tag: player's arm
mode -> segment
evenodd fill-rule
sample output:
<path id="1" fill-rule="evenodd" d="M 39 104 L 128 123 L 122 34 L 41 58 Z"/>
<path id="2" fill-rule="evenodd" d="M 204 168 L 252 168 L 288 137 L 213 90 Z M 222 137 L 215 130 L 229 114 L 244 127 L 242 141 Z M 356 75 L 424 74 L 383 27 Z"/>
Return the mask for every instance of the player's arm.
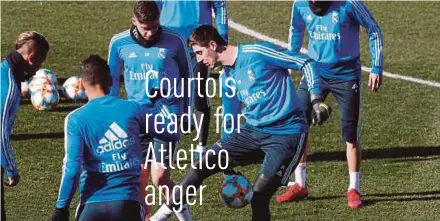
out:
<path id="1" fill-rule="evenodd" d="M 83 158 L 84 142 L 81 136 L 76 120 L 69 115 L 65 118 L 65 131 L 64 129 L 65 137 L 65 154 L 63 162 L 63 169 L 61 182 L 59 192 L 58 198 L 56 204 L 56 208 L 53 215 L 52 220 L 63 220 L 60 218 L 68 216 L 68 209 L 70 205 L 72 199 L 77 188 L 80 176 L 81 170 L 81 166 Z"/>
<path id="2" fill-rule="evenodd" d="M 288 42 L 289 40 L 288 49 L 294 52 L 299 53 L 302 45 L 304 34 L 305 28 L 305 24 L 299 12 L 297 5 L 297 1 L 295 0 L 293 3 L 292 7 L 291 16 L 291 23 L 289 31 L 289 37 Z"/>
<path id="3" fill-rule="evenodd" d="M 212 4 L 215 16 L 216 21 L 217 29 L 219 33 L 227 43 L 228 41 L 228 19 L 227 12 L 226 1 L 214 0 L 212 2 Z"/>
<path id="4" fill-rule="evenodd" d="M 226 131 L 231 131 L 237 129 L 239 119 L 238 115 L 242 113 L 242 103 L 238 100 L 237 95 L 232 88 L 235 83 L 231 77 L 229 80 L 225 76 L 222 72 L 220 76 L 220 81 L 222 81 L 222 88 L 221 92 L 222 94 L 221 98 L 223 111 L 223 118 L 221 136 L 223 139 L 229 135 Z M 233 117 L 229 117 L 225 118 L 226 113 Z"/>
<path id="5" fill-rule="evenodd" d="M 321 124 L 328 119 L 331 113 L 331 108 L 324 103 L 320 81 L 320 79 L 316 70 L 316 64 L 312 59 L 305 55 L 298 53 L 294 53 L 288 50 L 284 50 L 279 48 L 276 49 L 262 45 L 252 45 L 246 49 L 244 48 L 248 46 L 243 46 L 243 50 L 250 50 L 250 52 L 254 52 L 259 54 L 265 62 L 275 67 L 286 69 L 299 70 L 303 73 L 307 81 L 308 87 L 309 92 L 310 90 L 310 98 L 314 112 L 313 117 L 313 124 Z"/>
<path id="6" fill-rule="evenodd" d="M 117 43 L 116 42 L 116 36 L 114 36 L 111 40 L 109 45 L 108 58 L 108 64 L 110 69 L 110 73 L 112 77 L 112 84 L 110 88 L 110 95 L 114 96 L 119 97 L 120 88 L 119 87 L 119 79 L 123 69 L 123 61 L 120 57 Z"/>
<path id="7" fill-rule="evenodd" d="M 356 21 L 366 29 L 369 40 L 369 45 L 371 61 L 371 70 L 369 82 L 369 85 L 373 91 L 376 91 L 380 86 L 382 82 L 383 62 L 383 38 L 382 33 L 380 27 L 377 22 L 362 1 L 349 1 L 350 6 L 351 6 L 350 10 L 351 14 Z"/>
<path id="8" fill-rule="evenodd" d="M 273 46 L 273 45 L 254 44 L 252 45 L 247 45 L 243 46 L 243 52 L 252 52 L 258 54 L 258 56 L 268 64 L 276 68 L 298 70 L 302 72 L 306 78 L 308 85 L 308 90 L 313 94 L 321 94 L 320 80 L 318 74 L 315 69 L 315 64 L 313 60 L 307 56 L 299 53 L 295 53 L 280 47 Z"/>
<path id="9" fill-rule="evenodd" d="M 14 90 L 12 90 L 10 96 L 6 96 L 10 99 L 2 100 L 1 105 L 2 110 L 1 115 L 5 117 L 1 121 L 1 166 L 6 172 L 9 179 L 9 185 L 14 186 L 18 183 L 19 179 L 19 172 L 13 156 L 13 154 L 10 139 L 10 135 L 11 127 L 14 125 L 8 123 L 10 119 L 15 116 L 15 112 L 14 114 L 7 110 L 16 110 L 11 106 L 15 105 L 14 102 L 18 102 L 18 92 L 16 89 L 16 96 L 14 96 Z M 10 87 L 15 87 L 15 85 L 11 85 Z"/>

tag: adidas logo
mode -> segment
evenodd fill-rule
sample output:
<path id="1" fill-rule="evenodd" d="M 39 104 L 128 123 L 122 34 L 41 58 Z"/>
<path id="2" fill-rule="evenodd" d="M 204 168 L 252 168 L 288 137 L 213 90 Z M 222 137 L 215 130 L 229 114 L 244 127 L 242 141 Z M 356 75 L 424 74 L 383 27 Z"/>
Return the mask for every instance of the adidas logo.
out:
<path id="1" fill-rule="evenodd" d="M 312 16 L 309 14 L 306 19 L 306 20 L 311 21 L 312 20 Z"/>
<path id="2" fill-rule="evenodd" d="M 99 141 L 99 145 L 97 149 L 97 153 L 100 154 L 117 150 L 124 148 L 135 143 L 135 141 L 133 138 L 129 139 L 127 133 L 115 122 L 113 122 L 109 127 L 110 129 L 106 131 L 103 138 Z"/>
<path id="3" fill-rule="evenodd" d="M 137 58 L 137 56 L 135 52 L 131 52 L 133 53 L 129 54 L 128 58 Z"/>

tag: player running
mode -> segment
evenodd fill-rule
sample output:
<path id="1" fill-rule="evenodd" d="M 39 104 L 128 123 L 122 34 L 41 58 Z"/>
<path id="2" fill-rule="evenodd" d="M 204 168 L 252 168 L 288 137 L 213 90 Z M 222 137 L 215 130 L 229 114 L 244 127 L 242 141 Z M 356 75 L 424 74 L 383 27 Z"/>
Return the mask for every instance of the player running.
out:
<path id="1" fill-rule="evenodd" d="M 21 83 L 30 79 L 41 66 L 46 59 L 49 48 L 49 44 L 43 35 L 34 31 L 26 31 L 19 35 L 15 43 L 15 50 L 10 53 L 1 63 L 1 99 L 0 103 L 1 107 L 1 189 L 1 220 L 6 220 L 6 216 L 4 196 L 3 177 L 5 171 L 8 178 L 6 185 L 12 187 L 18 184 L 20 177 L 18 169 L 14 160 L 10 141 L 10 137 L 14 123 L 15 118 L 19 108 L 20 98 Z"/>
<path id="2" fill-rule="evenodd" d="M 342 136 L 346 144 L 347 159 L 349 172 L 349 186 L 346 194 L 349 208 L 360 208 L 362 204 L 360 193 L 360 167 L 361 157 L 360 134 L 360 109 L 362 89 L 359 32 L 360 26 L 365 27 L 369 40 L 371 63 L 371 69 L 368 84 L 372 91 L 376 92 L 382 84 L 383 56 L 383 40 L 380 27 L 364 4 L 360 1 L 349 0 L 347 1 L 294 1 L 292 9 L 290 36 L 290 49 L 294 52 L 299 52 L 303 41 L 304 31 L 308 30 L 309 36 L 308 53 L 317 63 L 323 90 L 324 97 L 331 93 L 335 96 L 340 108 L 342 131 Z M 295 183 L 283 194 L 277 197 L 278 202 L 296 201 L 309 196 L 306 184 L 306 153 L 295 171 Z M 308 79 L 303 78 L 298 89 L 298 94 L 310 123 L 311 110 L 310 95 L 307 89 Z"/>
<path id="3" fill-rule="evenodd" d="M 147 113 L 158 113 L 153 106 L 142 105 L 134 101 L 128 101 L 108 95 L 112 81 L 109 68 L 105 60 L 96 55 L 91 55 L 82 62 L 81 75 L 83 85 L 87 96 L 89 100 L 87 104 L 70 113 L 65 119 L 65 157 L 63 163 L 63 174 L 60 186 L 59 196 L 52 217 L 52 221 L 63 221 L 69 219 L 69 207 L 79 182 L 80 184 L 80 201 L 76 215 L 77 220 L 140 221 L 144 218 L 144 212 L 140 202 L 139 184 L 141 159 L 139 144 L 139 135 L 146 127 L 145 120 Z M 169 140 L 177 140 L 178 136 L 174 134 L 164 133 L 154 135 Z M 150 122 L 154 118 L 148 118 Z M 152 121 L 147 125 L 153 125 Z M 156 125 L 162 129 L 162 125 Z M 148 131 L 154 133 L 153 129 Z"/>
<path id="4" fill-rule="evenodd" d="M 199 187 L 206 178 L 221 171 L 219 166 L 228 164 L 230 168 L 239 165 L 245 165 L 262 162 L 259 173 L 253 187 L 252 210 L 252 220 L 270 220 L 269 201 L 279 186 L 287 184 L 289 176 L 295 168 L 304 149 L 303 142 L 308 131 L 308 126 L 293 84 L 287 69 L 301 70 L 309 81 L 308 87 L 312 95 L 312 103 L 318 116 L 317 120 L 321 123 L 328 118 L 327 106 L 323 103 L 321 98 L 318 78 L 314 71 L 313 60 L 303 55 L 292 53 L 268 43 L 260 43 L 229 45 L 219 34 L 215 28 L 209 25 L 204 25 L 195 29 L 189 40 L 189 45 L 193 49 L 198 61 L 203 63 L 207 66 L 212 67 L 219 62 L 225 67 L 224 77 L 229 79 L 233 84 L 228 86 L 234 94 L 231 99 L 235 99 L 240 108 L 242 103 L 246 106 L 242 111 L 247 123 L 242 127 L 236 130 L 213 145 L 214 154 L 209 152 L 200 164 L 190 170 L 179 184 L 182 188 L 182 192 L 176 191 L 167 204 L 162 205 L 150 221 L 163 221 L 168 220 L 174 210 L 178 210 L 181 203 L 185 203 L 186 195 L 186 189 L 191 186 Z M 228 163 L 218 161 L 219 150 L 227 150 L 229 158 Z M 232 103 L 223 103 L 226 109 Z"/>
<path id="5" fill-rule="evenodd" d="M 228 39 L 228 22 L 226 1 L 212 0 L 214 1 L 156 1 L 161 12 L 160 21 L 162 26 L 175 30 L 182 34 L 185 39 L 188 39 L 194 29 L 205 24 L 209 25 L 212 24 L 212 12 L 214 12 L 217 27 L 220 34 L 227 43 Z M 200 82 L 194 83 L 192 88 L 194 88 L 193 92 L 191 95 L 192 104 L 195 109 L 196 118 L 197 122 L 202 122 L 201 133 L 199 134 L 194 159 L 197 160 L 206 152 L 206 148 L 209 132 L 209 128 L 211 113 L 211 107 L 209 99 L 206 92 L 207 82 L 206 81 L 210 74 L 208 67 L 203 64 L 198 62 L 194 53 L 190 49 L 190 54 L 192 65 L 192 76 L 195 78 L 200 78 Z"/>
<path id="6" fill-rule="evenodd" d="M 108 60 L 113 81 L 110 93 L 114 96 L 119 96 L 119 76 L 123 74 L 127 96 L 129 100 L 133 100 L 145 104 L 150 104 L 152 100 L 151 91 L 156 90 L 172 94 L 165 98 L 158 98 L 158 102 L 164 115 L 174 114 L 178 117 L 183 113 L 188 111 L 189 103 L 187 81 L 189 74 L 190 61 L 186 45 L 186 40 L 178 33 L 163 27 L 159 23 L 160 14 L 157 5 L 152 1 L 138 1 L 135 5 L 130 29 L 115 35 L 110 42 Z M 151 139 L 150 135 L 140 134 L 142 156 L 141 193 L 143 200 L 146 194 L 145 190 L 150 170 L 153 184 L 157 187 L 166 185 L 170 190 L 175 185 L 170 178 L 169 162 L 176 148 L 177 142 L 171 144 L 154 136 L 154 153 L 156 161 L 148 165 L 144 165 L 147 156 L 149 152 L 149 146 Z M 171 84 L 159 84 L 163 79 L 168 79 Z M 184 98 L 175 96 L 182 91 L 184 87 Z M 189 211 L 183 210 L 181 216 L 189 216 Z M 148 215 L 150 210 L 142 199 Z M 162 147 L 165 154 L 159 153 Z M 172 152 L 168 152 L 171 147 Z"/>

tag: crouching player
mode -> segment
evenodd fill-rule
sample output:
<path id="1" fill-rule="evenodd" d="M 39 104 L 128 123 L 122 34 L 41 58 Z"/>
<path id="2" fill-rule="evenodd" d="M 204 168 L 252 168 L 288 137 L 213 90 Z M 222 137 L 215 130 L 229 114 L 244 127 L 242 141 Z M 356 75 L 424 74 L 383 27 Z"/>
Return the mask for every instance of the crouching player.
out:
<path id="1" fill-rule="evenodd" d="M 178 191 L 174 192 L 167 204 L 163 205 L 150 220 L 155 221 L 165 221 L 171 216 L 174 210 L 179 210 L 177 202 L 183 203 L 186 199 L 186 189 L 192 186 L 199 187 L 206 178 L 221 171 L 218 165 L 228 164 L 230 168 L 237 165 L 245 165 L 262 162 L 259 173 L 254 184 L 254 194 L 251 202 L 252 208 L 252 220 L 270 220 L 269 201 L 280 185 L 286 185 L 289 177 L 295 168 L 304 149 L 304 140 L 308 131 L 308 126 L 293 84 L 287 69 L 301 70 L 310 83 L 309 88 L 312 95 L 314 106 L 320 121 L 324 121 L 328 118 L 327 106 L 321 101 L 319 83 L 313 69 L 313 61 L 306 56 L 298 54 L 289 54 L 282 49 L 267 43 L 228 45 L 213 26 L 204 25 L 195 29 L 189 40 L 189 44 L 196 54 L 198 61 L 202 61 L 205 65 L 212 67 L 219 61 L 225 68 L 225 75 L 233 84 L 232 91 L 237 95 L 231 98 L 241 102 L 228 102 L 222 104 L 244 103 L 245 107 L 242 111 L 247 123 L 242 127 L 235 130 L 213 145 L 214 153 L 210 152 L 204 157 L 201 163 L 187 173 L 180 183 L 182 193 Z M 229 158 L 219 158 L 225 162 L 217 162 L 220 150 L 227 150 Z"/>
<path id="2" fill-rule="evenodd" d="M 143 208 L 140 203 L 140 195 L 139 186 L 141 158 L 139 139 L 139 135 L 145 125 L 145 115 L 154 111 L 154 107 L 143 106 L 133 101 L 128 101 L 108 95 L 112 80 L 107 62 L 103 59 L 96 55 L 92 55 L 82 62 L 81 74 L 83 83 L 89 102 L 84 106 L 70 113 L 65 120 L 65 154 L 62 179 L 58 199 L 51 219 L 55 221 L 69 220 L 69 206 L 80 181 L 80 201 L 76 216 L 76 220 L 140 221 L 144 219 Z M 173 141 L 178 140 L 178 135 L 165 134 L 154 134 L 159 137 Z M 153 122 L 148 122 L 148 125 L 153 125 Z"/>

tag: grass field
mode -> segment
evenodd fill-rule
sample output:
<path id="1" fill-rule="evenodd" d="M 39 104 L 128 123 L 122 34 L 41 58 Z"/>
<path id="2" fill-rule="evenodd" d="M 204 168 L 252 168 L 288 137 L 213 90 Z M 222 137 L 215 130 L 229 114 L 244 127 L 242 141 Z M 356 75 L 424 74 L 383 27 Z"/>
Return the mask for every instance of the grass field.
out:
<path id="1" fill-rule="evenodd" d="M 345 148 L 340 135 L 339 116 L 336 112 L 328 124 L 311 130 L 312 149 L 308 171 L 309 200 L 303 202 L 279 205 L 274 200 L 271 204 L 273 220 L 440 220 L 440 89 L 419 84 L 386 78 L 380 92 L 373 95 L 366 86 L 367 76 L 365 72 L 362 114 L 362 144 L 364 160 L 362 164 L 362 190 L 365 207 L 359 210 L 346 209 L 346 200 L 343 194 L 348 185 L 348 176 L 345 158 Z M 129 27 L 132 7 L 132 2 L 7 2 L 1 1 L 1 57 L 4 58 L 13 46 L 13 42 L 20 32 L 31 29 L 43 33 L 51 43 L 52 48 L 45 66 L 57 73 L 57 77 L 67 77 L 77 74 L 79 62 L 91 52 L 107 56 L 107 47 L 112 35 Z M 54 207 L 59 187 L 63 154 L 63 119 L 70 111 L 79 106 L 62 100 L 54 112 L 37 112 L 28 101 L 23 100 L 15 124 L 12 144 L 22 177 L 20 184 L 16 188 L 6 188 L 6 207 L 9 220 L 48 220 Z M 380 24 L 384 35 L 385 71 L 440 82 L 440 32 L 438 26 L 440 19 L 436 12 L 440 9 L 440 2 L 366 2 Z M 290 16 L 291 2 L 228 2 L 229 17 L 235 21 L 272 37 L 286 41 Z M 221 204 L 217 192 L 221 176 L 217 175 L 206 180 L 202 206 L 193 206 L 191 210 L 195 220 L 211 221 L 226 220 L 250 220 L 250 206 L 239 210 L 231 210 Z M 232 30 L 229 37 L 233 43 L 257 40 Z M 258 166 L 239 168 L 250 180 L 254 179 Z M 366 38 L 364 33 L 362 39 L 364 65 L 370 65 Z M 181 147 L 189 148 L 191 136 L 184 136 Z M 185 171 L 174 170 L 172 175 L 178 181 Z M 212 132 L 209 141 L 210 145 L 220 136 Z M 334 100 L 331 96 L 328 102 L 336 108 Z M 215 107 L 219 105 L 219 99 L 214 99 Z M 74 215 L 75 200 L 70 213 Z M 215 130 L 213 121 L 211 132 Z"/>

